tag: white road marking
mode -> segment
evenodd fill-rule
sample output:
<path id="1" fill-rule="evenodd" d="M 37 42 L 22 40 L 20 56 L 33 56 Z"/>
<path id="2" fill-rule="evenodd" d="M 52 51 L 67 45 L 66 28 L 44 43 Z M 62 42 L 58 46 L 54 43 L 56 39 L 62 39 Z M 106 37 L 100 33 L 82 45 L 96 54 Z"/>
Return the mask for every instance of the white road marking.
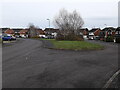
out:
<path id="1" fill-rule="evenodd" d="M 108 81 L 103 88 L 104 90 L 104 88 L 108 88 L 109 86 L 116 77 L 120 74 L 120 70 L 118 70 Z"/>

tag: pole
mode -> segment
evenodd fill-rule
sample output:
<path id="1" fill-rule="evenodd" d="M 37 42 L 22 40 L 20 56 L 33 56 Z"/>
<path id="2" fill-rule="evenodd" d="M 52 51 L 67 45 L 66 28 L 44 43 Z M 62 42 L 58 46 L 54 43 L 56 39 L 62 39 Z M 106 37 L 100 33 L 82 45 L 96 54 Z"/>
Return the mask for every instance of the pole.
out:
<path id="1" fill-rule="evenodd" d="M 49 33 L 49 39 L 50 37 L 50 19 L 46 19 L 49 21 L 49 30 L 48 35 Z"/>

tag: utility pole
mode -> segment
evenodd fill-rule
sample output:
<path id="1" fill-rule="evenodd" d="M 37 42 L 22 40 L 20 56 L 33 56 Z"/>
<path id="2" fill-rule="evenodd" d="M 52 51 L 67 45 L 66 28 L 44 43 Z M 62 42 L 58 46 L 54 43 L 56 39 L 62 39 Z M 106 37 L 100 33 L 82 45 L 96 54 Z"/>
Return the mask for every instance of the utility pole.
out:
<path id="1" fill-rule="evenodd" d="M 46 19 L 49 21 L 49 30 L 48 35 L 49 33 L 49 39 L 50 37 L 50 19 Z"/>

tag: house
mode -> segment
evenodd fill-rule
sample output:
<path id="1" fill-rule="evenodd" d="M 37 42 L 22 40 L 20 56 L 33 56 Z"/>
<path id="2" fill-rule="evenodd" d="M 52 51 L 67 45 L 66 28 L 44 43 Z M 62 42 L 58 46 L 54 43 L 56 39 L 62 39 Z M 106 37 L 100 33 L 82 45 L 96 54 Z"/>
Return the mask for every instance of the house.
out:
<path id="1" fill-rule="evenodd" d="M 19 37 L 20 35 L 20 30 L 21 32 L 22 28 L 12 28 L 12 31 L 13 29 L 15 33 L 15 37 Z"/>
<path id="2" fill-rule="evenodd" d="M 94 28 L 90 30 L 88 35 L 88 39 L 91 40 L 95 39 L 94 33 L 97 29 L 98 31 L 98 28 Z"/>
<path id="3" fill-rule="evenodd" d="M 116 43 L 120 43 L 120 27 L 119 27 L 115 30 L 114 41 Z"/>
<path id="4" fill-rule="evenodd" d="M 0 28 L 2 29 L 2 33 L 4 33 L 7 29 L 11 29 L 9 28 Z"/>
<path id="5" fill-rule="evenodd" d="M 112 27 L 107 27 L 102 30 L 105 32 L 105 38 L 109 36 L 114 36 L 115 35 L 115 31 L 116 29 Z"/>
<path id="6" fill-rule="evenodd" d="M 28 29 L 23 29 L 19 32 L 21 37 L 26 38 L 28 37 Z"/>
<path id="7" fill-rule="evenodd" d="M 99 39 L 102 41 L 104 41 L 105 33 L 104 29 L 103 31 L 102 29 L 99 33 Z"/>
<path id="8" fill-rule="evenodd" d="M 113 40 L 115 35 L 115 31 L 116 29 L 112 27 L 107 27 L 103 29 L 105 35 L 104 36 L 104 40 L 108 42 L 113 42 L 115 40 Z"/>
<path id="9" fill-rule="evenodd" d="M 8 29 L 3 32 L 5 33 L 9 36 L 14 36 L 15 34 L 14 30 L 10 29 Z"/>
<path id="10" fill-rule="evenodd" d="M 45 32 L 41 29 L 37 29 L 37 33 L 39 37 L 44 38 L 45 38 Z"/>
<path id="11" fill-rule="evenodd" d="M 96 28 L 96 29 L 94 33 L 94 39 L 99 40 L 100 40 L 100 33 L 102 32 L 100 28 Z"/>
<path id="12" fill-rule="evenodd" d="M 45 28 L 44 32 L 45 30 L 45 35 L 49 38 L 56 38 L 57 34 L 57 33 L 59 30 L 60 29 L 49 28 Z"/>
<path id="13" fill-rule="evenodd" d="M 83 28 L 81 29 L 80 30 L 80 35 L 84 35 L 83 36 L 84 39 L 88 39 L 88 33 L 89 35 L 88 28 Z"/>
<path id="14" fill-rule="evenodd" d="M 54 37 L 55 39 L 57 35 L 57 34 L 59 30 L 60 29 L 54 29 L 52 33 L 52 34 Z"/>

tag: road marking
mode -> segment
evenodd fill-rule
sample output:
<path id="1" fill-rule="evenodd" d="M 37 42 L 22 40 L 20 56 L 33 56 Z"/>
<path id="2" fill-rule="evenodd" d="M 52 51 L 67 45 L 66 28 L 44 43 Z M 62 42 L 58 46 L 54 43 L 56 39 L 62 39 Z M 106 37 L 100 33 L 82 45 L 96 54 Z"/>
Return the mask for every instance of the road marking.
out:
<path id="1" fill-rule="evenodd" d="M 108 81 L 103 88 L 104 90 L 104 88 L 108 88 L 109 86 L 116 77 L 120 74 L 120 70 L 118 70 Z"/>

